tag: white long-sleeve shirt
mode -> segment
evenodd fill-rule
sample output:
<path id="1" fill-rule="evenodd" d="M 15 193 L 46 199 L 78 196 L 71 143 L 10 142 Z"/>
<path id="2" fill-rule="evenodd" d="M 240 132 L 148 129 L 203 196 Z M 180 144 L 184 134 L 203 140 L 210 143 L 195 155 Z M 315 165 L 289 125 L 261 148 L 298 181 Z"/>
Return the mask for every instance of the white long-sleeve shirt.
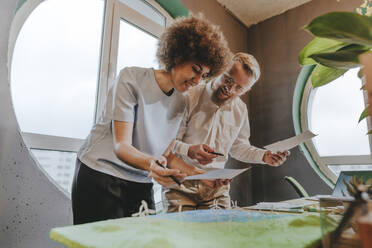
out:
<path id="1" fill-rule="evenodd" d="M 177 135 L 177 139 L 173 149 L 175 153 L 179 154 L 188 163 L 204 169 L 213 168 L 223 168 L 228 158 L 228 153 L 234 158 L 243 162 L 250 163 L 259 163 L 263 164 L 263 157 L 266 150 L 254 147 L 249 143 L 250 131 L 247 108 L 243 101 L 238 97 L 227 101 L 223 105 L 219 106 L 211 100 L 213 91 L 211 83 L 198 85 L 189 91 L 186 98 L 187 107 L 183 121 Z M 224 156 L 219 156 L 211 163 L 207 165 L 201 165 L 195 160 L 190 159 L 187 155 L 188 149 L 191 144 L 206 144 L 212 148 L 217 152 L 224 154 Z"/>

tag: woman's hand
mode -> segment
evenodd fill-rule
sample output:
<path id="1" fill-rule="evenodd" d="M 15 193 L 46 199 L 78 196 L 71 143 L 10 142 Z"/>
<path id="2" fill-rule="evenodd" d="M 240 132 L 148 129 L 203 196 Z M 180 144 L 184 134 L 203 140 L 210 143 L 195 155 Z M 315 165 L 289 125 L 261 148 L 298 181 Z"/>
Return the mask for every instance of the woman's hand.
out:
<path id="1" fill-rule="evenodd" d="M 168 186 L 176 184 L 176 182 L 169 176 L 173 176 L 175 177 L 180 181 L 181 181 L 186 177 L 186 173 L 181 173 L 180 170 L 176 169 L 170 169 L 166 168 L 167 164 L 167 160 L 164 156 L 160 156 L 160 157 L 152 159 L 150 162 L 150 166 L 149 168 L 150 174 L 154 180 L 164 187 L 168 187 Z M 157 164 L 158 161 L 161 165 Z"/>

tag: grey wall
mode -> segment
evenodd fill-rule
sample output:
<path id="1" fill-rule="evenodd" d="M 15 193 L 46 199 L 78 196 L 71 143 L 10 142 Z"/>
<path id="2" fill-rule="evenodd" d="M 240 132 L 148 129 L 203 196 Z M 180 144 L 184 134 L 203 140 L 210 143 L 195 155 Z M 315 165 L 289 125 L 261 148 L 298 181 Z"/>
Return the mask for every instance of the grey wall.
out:
<path id="1" fill-rule="evenodd" d="M 32 159 L 19 133 L 15 115 L 12 107 L 8 75 L 7 61 L 9 30 L 17 2 L 13 0 L 0 0 L 0 7 L 0 114 L 1 118 L 0 125 L 0 248 L 28 248 L 61 247 L 48 239 L 49 232 L 52 227 L 68 225 L 72 223 L 71 216 L 70 202 L 65 195 L 60 192 L 46 177 L 40 170 Z"/>
<path id="2" fill-rule="evenodd" d="M 313 18 L 326 12 L 342 10 L 352 11 L 361 4 L 360 0 L 337 1 L 333 0 L 314 0 L 308 3 L 265 21 L 248 29 L 248 51 L 256 56 L 260 62 L 263 74 L 260 80 L 254 87 L 249 98 L 251 129 L 252 133 L 251 140 L 255 145 L 263 146 L 278 140 L 295 135 L 294 131 L 291 112 L 293 95 L 296 79 L 301 69 L 297 61 L 297 54 L 313 37 L 300 28 L 309 23 Z M 276 201 L 296 197 L 296 194 L 291 187 L 284 182 L 283 177 L 287 175 L 295 177 L 310 194 L 319 194 L 330 193 L 331 189 L 318 177 L 302 154 L 297 148 L 292 150 L 292 154 L 286 164 L 279 168 L 258 167 L 253 170 L 253 201 Z"/>
<path id="3" fill-rule="evenodd" d="M 247 51 L 247 31 L 246 27 L 242 24 L 235 18 L 228 13 L 216 0 L 179 0 L 191 13 L 203 13 L 206 18 L 215 24 L 219 25 L 227 40 L 229 44 L 230 49 L 234 52 L 243 51 Z"/>

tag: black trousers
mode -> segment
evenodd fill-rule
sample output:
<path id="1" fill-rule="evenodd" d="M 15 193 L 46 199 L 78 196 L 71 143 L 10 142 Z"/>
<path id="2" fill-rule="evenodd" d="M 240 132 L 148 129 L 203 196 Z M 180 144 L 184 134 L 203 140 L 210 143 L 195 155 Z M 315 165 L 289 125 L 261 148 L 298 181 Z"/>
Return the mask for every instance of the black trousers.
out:
<path id="1" fill-rule="evenodd" d="M 91 222 L 125 217 L 129 217 L 134 213 L 138 212 L 142 200 L 145 200 L 151 209 L 155 209 L 153 194 L 152 183 L 138 183 L 125 180 L 99 172 L 90 168 L 77 159 L 75 173 L 72 188 L 72 200 L 73 222 L 75 224 L 82 224 Z"/>

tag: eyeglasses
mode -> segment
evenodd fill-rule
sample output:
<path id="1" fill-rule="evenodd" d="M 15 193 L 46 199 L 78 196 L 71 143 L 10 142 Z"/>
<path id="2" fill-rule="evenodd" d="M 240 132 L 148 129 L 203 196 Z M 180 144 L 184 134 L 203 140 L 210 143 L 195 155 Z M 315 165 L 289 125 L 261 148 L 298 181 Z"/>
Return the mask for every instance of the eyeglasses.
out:
<path id="1" fill-rule="evenodd" d="M 228 85 L 233 85 L 235 82 L 233 78 L 227 73 L 223 73 L 222 75 L 222 79 L 225 84 Z"/>
<path id="2" fill-rule="evenodd" d="M 237 93 L 241 93 L 245 91 L 245 88 L 244 88 L 240 85 L 236 83 L 234 79 L 227 73 L 223 73 L 221 78 L 224 84 L 230 87 L 232 88 L 230 89 L 234 89 Z M 235 86 L 235 87 L 232 86 L 236 85 Z"/>

